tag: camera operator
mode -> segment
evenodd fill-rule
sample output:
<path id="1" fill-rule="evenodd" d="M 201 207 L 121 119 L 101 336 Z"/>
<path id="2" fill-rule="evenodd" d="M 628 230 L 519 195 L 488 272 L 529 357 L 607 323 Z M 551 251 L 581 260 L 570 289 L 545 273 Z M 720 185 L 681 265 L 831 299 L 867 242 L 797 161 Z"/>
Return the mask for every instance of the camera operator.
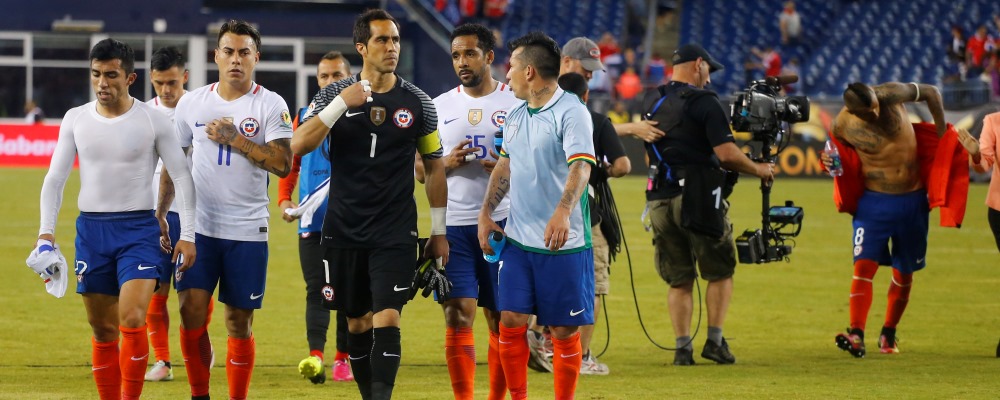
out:
<path id="1" fill-rule="evenodd" d="M 668 303 L 676 338 L 675 365 L 694 365 L 690 334 L 690 324 L 693 308 L 692 286 L 699 275 L 709 281 L 706 292 L 708 315 L 708 337 L 701 356 L 724 365 L 736 362 L 721 332 L 731 297 L 736 257 L 731 225 L 727 217 L 728 203 L 722 197 L 731 191 L 735 175 L 726 171 L 740 172 L 760 177 L 768 185 L 773 178 L 773 163 L 754 163 L 735 144 L 725 110 L 714 92 L 703 89 L 710 81 L 710 73 L 723 68 L 698 44 L 686 44 L 673 53 L 674 74 L 671 82 L 658 88 L 661 98 L 646 103 L 647 118 L 657 121 L 666 134 L 657 141 L 646 146 L 650 164 L 650 180 L 647 186 L 647 208 L 654 235 L 655 259 L 659 275 L 669 284 Z"/>

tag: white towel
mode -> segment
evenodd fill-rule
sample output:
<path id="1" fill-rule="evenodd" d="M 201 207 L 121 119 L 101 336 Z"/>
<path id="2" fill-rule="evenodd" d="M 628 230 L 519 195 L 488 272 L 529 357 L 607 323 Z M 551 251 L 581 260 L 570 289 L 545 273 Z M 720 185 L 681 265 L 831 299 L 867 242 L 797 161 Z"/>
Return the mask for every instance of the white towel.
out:
<path id="1" fill-rule="evenodd" d="M 31 252 L 26 260 L 26 264 L 30 268 L 43 279 L 47 292 L 58 298 L 64 297 L 68 283 L 68 265 L 58 246 L 47 240 L 39 239 L 36 244 L 36 248 Z"/>
<path id="2" fill-rule="evenodd" d="M 286 214 L 300 218 L 300 227 L 307 228 L 311 225 L 314 214 L 320 205 L 327 201 L 329 189 L 329 178 L 324 181 L 308 195 L 306 196 L 298 207 L 292 208 L 286 208 L 284 211 Z"/>

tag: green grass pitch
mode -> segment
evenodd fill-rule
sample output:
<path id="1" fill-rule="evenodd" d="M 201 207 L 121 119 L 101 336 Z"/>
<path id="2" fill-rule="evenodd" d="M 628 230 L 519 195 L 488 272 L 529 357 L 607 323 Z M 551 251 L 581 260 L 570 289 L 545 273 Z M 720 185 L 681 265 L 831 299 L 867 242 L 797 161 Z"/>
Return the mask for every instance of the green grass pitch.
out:
<path id="1" fill-rule="evenodd" d="M 610 347 L 600 359 L 611 367 L 610 376 L 581 376 L 577 393 L 579 399 L 705 398 L 710 399 L 818 399 L 841 398 L 949 399 L 996 398 L 1000 392 L 1000 359 L 993 357 L 1000 334 L 1000 260 L 986 221 L 985 184 L 972 185 L 965 226 L 958 230 L 937 227 L 937 212 L 932 212 L 927 269 L 916 274 L 910 304 L 899 329 L 901 355 L 881 355 L 874 346 L 885 312 L 885 295 L 890 275 L 884 268 L 876 277 L 875 298 L 869 320 L 869 356 L 861 361 L 836 348 L 832 337 L 847 326 L 851 259 L 850 217 L 833 210 L 830 180 L 778 180 L 774 187 L 773 204 L 789 198 L 805 208 L 805 225 L 789 262 L 739 266 L 735 278 L 735 292 L 724 332 L 737 359 L 736 365 L 720 366 L 697 357 L 705 340 L 704 325 L 694 344 L 698 366 L 672 367 L 673 353 L 659 350 L 647 341 L 637 320 L 625 255 L 612 265 L 612 289 L 606 302 L 610 321 Z M 96 399 L 90 368 L 90 332 L 82 304 L 72 285 L 64 299 L 53 299 L 22 262 L 32 247 L 38 224 L 38 196 L 44 169 L 5 169 L 0 172 L 0 219 L 4 227 L 0 236 L 0 260 L 5 270 L 0 286 L 0 399 Z M 304 285 L 298 263 L 295 227 L 273 216 L 267 289 L 264 306 L 255 317 L 257 356 L 250 396 L 259 399 L 359 399 L 354 383 L 311 384 L 297 375 L 296 364 L 307 355 L 304 327 Z M 394 394 L 400 399 L 446 399 L 452 397 L 443 351 L 444 320 L 438 304 L 420 297 L 406 307 L 402 318 L 403 356 Z M 653 270 L 650 236 L 638 221 L 644 205 L 642 178 L 630 177 L 612 182 L 631 252 L 635 287 L 646 328 L 657 341 L 670 346 L 674 340 L 665 305 L 666 287 Z M 148 399 L 180 399 L 189 396 L 177 334 L 179 318 L 174 294 L 168 303 L 171 315 L 171 351 L 175 365 L 175 382 L 146 383 L 143 396 Z M 731 218 L 737 233 L 759 224 L 760 197 L 756 181 L 744 176 L 732 198 Z M 71 258 L 79 176 L 74 173 L 66 189 L 56 237 Z M 480 314 L 476 329 L 478 361 L 477 398 L 486 398 L 486 332 Z M 529 372 L 529 392 L 533 398 L 553 398 L 551 375 Z M 209 330 L 217 351 L 224 356 L 226 336 L 220 307 Z M 227 398 L 225 371 L 222 362 L 213 370 L 211 392 L 214 398 Z M 608 339 L 602 316 L 592 347 L 599 351 Z M 415 192 L 421 210 L 427 210 L 422 186 Z M 422 232 L 429 225 L 424 211 L 421 220 Z"/>

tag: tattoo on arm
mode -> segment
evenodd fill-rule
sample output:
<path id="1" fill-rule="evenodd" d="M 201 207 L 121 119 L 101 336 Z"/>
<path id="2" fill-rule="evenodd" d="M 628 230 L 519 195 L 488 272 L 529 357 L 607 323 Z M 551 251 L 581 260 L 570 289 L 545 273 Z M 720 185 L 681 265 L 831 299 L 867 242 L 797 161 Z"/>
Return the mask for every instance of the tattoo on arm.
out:
<path id="1" fill-rule="evenodd" d="M 490 191 L 491 195 L 488 199 L 487 204 L 489 212 L 492 214 L 500 204 L 510 189 L 510 184 L 509 177 L 501 177 L 495 182 L 490 182 Z"/>
<path id="2" fill-rule="evenodd" d="M 170 205 L 175 197 L 175 187 L 164 165 L 161 172 L 160 182 L 157 205 L 156 206 L 156 217 L 165 216 L 170 207 Z"/>
<path id="3" fill-rule="evenodd" d="M 583 161 L 576 161 L 571 164 L 569 174 L 563 195 L 558 205 L 571 211 L 581 197 L 589 178 L 590 164 Z"/>
<path id="4" fill-rule="evenodd" d="M 235 139 L 237 132 L 235 125 L 229 124 L 225 124 L 221 126 L 219 133 L 220 137 L 224 139 L 225 144 L 231 144 Z"/>
<path id="5" fill-rule="evenodd" d="M 244 141 L 241 150 L 252 164 L 260 168 L 279 176 L 287 176 L 291 169 L 290 161 L 290 139 L 276 139 L 262 146 L 255 143 L 249 140 Z"/>

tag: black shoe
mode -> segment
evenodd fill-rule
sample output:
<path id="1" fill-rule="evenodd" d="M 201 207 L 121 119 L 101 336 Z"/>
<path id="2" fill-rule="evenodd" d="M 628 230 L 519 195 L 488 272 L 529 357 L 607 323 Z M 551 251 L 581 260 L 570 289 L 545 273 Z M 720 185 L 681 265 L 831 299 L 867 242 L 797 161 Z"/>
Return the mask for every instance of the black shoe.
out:
<path id="1" fill-rule="evenodd" d="M 681 348 L 676 350 L 675 351 L 675 355 L 673 363 L 674 365 L 685 366 L 694 365 L 695 363 L 693 356 L 693 350 L 686 348 Z"/>
<path id="2" fill-rule="evenodd" d="M 866 353 L 863 337 L 864 333 L 858 329 L 851 329 L 849 328 L 847 332 L 836 335 L 835 342 L 840 349 L 847 351 L 856 358 L 864 358 Z"/>
<path id="3" fill-rule="evenodd" d="M 720 364 L 731 364 L 735 363 L 736 359 L 731 353 L 725 338 L 722 338 L 721 345 L 716 345 L 712 340 L 707 340 L 705 345 L 701 354 L 702 357 L 716 362 Z"/>

